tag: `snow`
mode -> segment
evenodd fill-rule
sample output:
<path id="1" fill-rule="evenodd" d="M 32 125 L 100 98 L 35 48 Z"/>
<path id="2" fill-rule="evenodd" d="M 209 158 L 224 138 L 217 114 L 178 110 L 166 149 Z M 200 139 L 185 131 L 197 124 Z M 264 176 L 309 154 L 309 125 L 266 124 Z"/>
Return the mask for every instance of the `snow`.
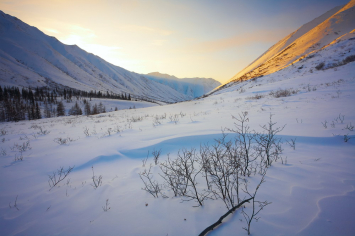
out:
<path id="1" fill-rule="evenodd" d="M 110 112 L 115 110 L 116 106 L 118 110 L 142 108 L 157 106 L 157 104 L 143 101 L 129 101 L 123 100 L 95 98 L 90 99 L 86 98 L 86 102 L 87 101 L 92 105 L 90 106 L 99 105 L 101 102 L 105 108 L 106 112 Z M 84 109 L 85 105 L 83 101 L 84 100 L 76 100 L 75 98 L 68 102 L 67 100 L 63 100 L 63 104 L 65 108 L 65 114 L 68 114 L 68 112 L 72 106 L 74 106 L 77 101 L 78 105 L 84 113 Z M 41 110 L 42 112 L 43 114 L 43 110 Z"/>
<path id="2" fill-rule="evenodd" d="M 355 54 L 354 0 L 340 10 L 334 9 L 301 28 L 295 40 L 299 46 L 290 49 L 295 53 L 291 64 L 278 67 L 270 61 L 269 68 L 262 76 L 240 82 L 233 82 L 219 88 L 203 98 L 169 105 L 160 105 L 144 102 L 123 101 L 104 99 L 92 99 L 91 104 L 102 102 L 109 112 L 117 106 L 119 110 L 91 116 L 69 116 L 27 121 L 0 123 L 0 235 L 197 235 L 228 211 L 221 200 L 206 199 L 202 207 L 196 207 L 196 202 L 173 196 L 172 191 L 162 190 L 170 198 L 154 197 L 142 189 L 144 185 L 139 175 L 151 165 L 154 178 L 162 184 L 160 165 L 154 165 L 152 154 L 153 150 L 161 150 L 160 163 L 170 158 L 175 159 L 180 151 L 194 149 L 198 150 L 202 144 L 212 145 L 221 135 L 222 130 L 228 133 L 227 138 L 233 138 L 234 133 L 226 130 L 235 128 L 235 116 L 248 111 L 248 125 L 257 132 L 262 130 L 261 125 L 266 124 L 271 116 L 278 127 L 286 127 L 276 136 L 282 139 L 283 157 L 269 167 L 264 182 L 258 191 L 256 200 L 272 202 L 259 213 L 260 219 L 251 225 L 251 235 L 288 235 L 309 236 L 355 235 L 355 136 L 354 132 L 355 120 L 355 62 L 347 59 Z M 18 27 L 12 33 L 20 36 L 25 31 L 35 39 L 41 38 L 52 46 L 42 47 L 43 41 L 28 43 L 29 38 L 14 37 L 18 44 L 1 37 L 1 75 L 9 76 L 1 83 L 16 84 L 13 80 L 43 83 L 47 83 L 34 67 L 38 66 L 44 72 L 59 75 L 55 79 L 69 80 L 68 84 L 81 89 L 99 85 L 105 88 L 113 81 L 97 80 L 96 68 L 117 81 L 126 76 L 132 79 L 132 84 L 124 81 L 124 85 L 142 95 L 150 94 L 141 85 L 154 86 L 138 75 L 106 63 L 99 58 L 89 54 L 75 46 L 64 45 L 14 18 L 4 21 L 7 16 L 1 12 L 0 33 L 14 24 Z M 247 235 L 243 228 L 247 225 L 240 208 L 208 235 Z M 74 167 L 67 177 L 52 189 L 48 177 L 62 167 L 66 170 Z M 60 71 L 66 69 L 77 79 L 81 73 L 91 75 L 84 80 L 74 82 Z M 260 182 L 260 173 L 247 178 L 252 189 Z M 31 51 L 19 49 L 21 40 L 31 46 Z M 15 60 L 18 55 L 31 64 L 31 70 L 23 63 Z M 275 96 L 276 91 L 290 91 L 289 96 L 279 97 Z M 102 175 L 102 186 L 95 187 L 94 180 Z M 307 42 L 323 42 L 320 46 L 309 48 Z M 246 203 L 244 210 L 249 213 L 252 209 L 251 203 Z M 198 178 L 198 189 L 203 189 L 202 179 Z M 67 111 L 75 102 L 65 103 Z M 76 66 L 81 66 L 81 70 L 68 70 Z M 295 139 L 295 148 L 288 144 Z M 34 57 L 33 51 L 43 56 Z M 328 30 L 333 34 L 322 35 Z M 323 62 L 323 68 L 316 69 Z"/>
<path id="3" fill-rule="evenodd" d="M 354 54 L 354 40 L 347 38 L 316 52 L 314 57 L 297 62 L 292 66 L 257 79 L 232 84 L 203 99 L 168 105 L 128 109 L 92 116 L 64 117 L 0 124 L 0 130 L 7 134 L 0 136 L 0 235 L 197 235 L 228 211 L 221 200 L 206 200 L 204 207 L 194 207 L 195 201 L 184 202 L 167 191 L 169 198 L 154 198 L 140 188 L 144 186 L 138 175 L 145 169 L 141 160 L 154 150 L 162 149 L 161 161 L 175 157 L 180 149 L 199 148 L 200 144 L 211 143 L 221 136 L 221 129 L 235 127 L 233 117 L 244 111 L 248 111 L 249 125 L 252 129 L 260 130 L 260 126 L 268 122 L 270 114 L 278 126 L 287 125 L 278 136 L 284 140 L 283 162 L 275 162 L 268 170 L 265 183 L 261 185 L 256 199 L 272 202 L 260 214 L 261 218 L 251 226 L 251 235 L 355 235 L 354 191 L 355 181 L 355 132 L 345 128 L 355 124 L 354 102 L 355 98 L 355 62 L 323 70 L 316 70 L 315 66 L 321 62 L 341 61 L 348 55 Z M 219 227 L 208 235 L 248 235 L 243 229 L 245 221 L 239 209 Z M 64 181 L 49 191 L 48 176 L 61 167 L 65 169 L 74 166 L 73 170 Z M 274 98 L 270 93 L 279 89 L 291 89 L 299 91 L 287 97 Z M 23 152 L 23 161 L 14 161 L 20 154 L 15 144 L 21 145 L 28 141 L 31 148 Z M 95 189 L 92 185 L 92 165 L 96 176 L 102 175 L 103 185 Z M 153 157 L 149 154 L 147 166 L 151 163 L 154 176 L 159 180 L 159 168 L 153 164 Z M 295 151 L 285 142 L 297 138 Z M 53 140 L 71 138 L 71 142 L 61 145 Z M 249 178 L 253 185 L 259 180 L 259 174 Z M 38 125 L 51 133 L 40 135 Z M 110 208 L 107 212 L 102 209 L 108 198 Z M 259 99 L 252 99 L 257 93 L 265 96 Z M 170 120 L 175 115 L 180 118 L 176 123 Z M 246 204 L 245 211 L 251 211 L 251 204 Z M 346 143 L 343 136 L 351 137 Z M 90 135 L 83 134 L 86 127 Z M 160 124 L 154 123 L 157 116 Z"/>

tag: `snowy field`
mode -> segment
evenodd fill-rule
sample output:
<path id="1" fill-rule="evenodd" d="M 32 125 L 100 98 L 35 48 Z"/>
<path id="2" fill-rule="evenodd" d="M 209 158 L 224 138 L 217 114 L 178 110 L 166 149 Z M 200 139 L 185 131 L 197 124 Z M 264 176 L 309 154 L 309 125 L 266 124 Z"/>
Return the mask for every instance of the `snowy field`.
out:
<path id="1" fill-rule="evenodd" d="M 270 113 L 277 127 L 286 126 L 277 136 L 283 140 L 282 159 L 272 163 L 256 196 L 257 200 L 272 202 L 257 215 L 262 218 L 251 223 L 251 235 L 355 235 L 355 137 L 354 133 L 355 119 L 355 62 L 331 69 L 308 72 L 299 71 L 295 66 L 258 79 L 237 84 L 204 99 L 170 105 L 147 107 L 135 105 L 136 109 L 128 109 L 132 104 L 126 104 L 123 110 L 93 116 L 65 117 L 0 124 L 0 235 L 197 235 L 228 211 L 221 200 L 205 199 L 203 207 L 196 207 L 196 202 L 173 196 L 171 191 L 164 191 L 169 198 L 155 197 L 142 189 L 144 185 L 139 176 L 151 163 L 153 176 L 163 185 L 159 165 L 154 164 L 152 152 L 161 149 L 159 164 L 167 160 L 167 154 L 174 160 L 179 150 L 195 148 L 199 150 L 201 144 L 213 144 L 215 139 L 221 138 L 221 129 L 235 128 L 233 117 L 248 111 L 248 124 L 252 130 L 261 131 L 261 126 L 269 121 Z M 248 235 L 243 229 L 247 224 L 239 208 L 233 215 L 228 217 L 221 226 L 208 235 Z M 61 167 L 65 168 L 74 167 L 65 179 L 51 189 L 48 178 Z M 275 98 L 270 92 L 279 89 L 289 89 L 296 92 L 290 96 Z M 252 185 L 260 181 L 260 174 L 247 177 Z M 102 184 L 96 188 L 93 179 L 93 168 L 96 182 L 101 175 Z M 250 213 L 252 205 L 247 202 L 245 211 Z M 295 149 L 288 144 L 295 139 Z M 150 152 L 145 167 L 143 161 Z M 231 133 L 227 136 L 232 138 L 235 134 Z M 107 102 L 106 110 L 111 111 Z"/>
<path id="2" fill-rule="evenodd" d="M 119 110 L 132 109 L 145 108 L 155 106 L 159 105 L 158 104 L 142 101 L 129 101 L 125 100 L 109 99 L 105 99 L 93 98 L 92 97 L 91 102 L 89 98 L 84 98 L 90 103 L 91 107 L 92 108 L 96 103 L 97 107 L 101 102 L 107 112 L 115 111 L 115 107 Z M 67 102 L 66 100 L 63 100 L 63 104 L 65 108 L 65 114 L 68 114 L 70 108 L 74 106 L 77 101 L 79 106 L 82 110 L 84 115 L 84 111 L 85 105 L 83 99 L 77 100 L 74 96 L 71 102 Z"/>

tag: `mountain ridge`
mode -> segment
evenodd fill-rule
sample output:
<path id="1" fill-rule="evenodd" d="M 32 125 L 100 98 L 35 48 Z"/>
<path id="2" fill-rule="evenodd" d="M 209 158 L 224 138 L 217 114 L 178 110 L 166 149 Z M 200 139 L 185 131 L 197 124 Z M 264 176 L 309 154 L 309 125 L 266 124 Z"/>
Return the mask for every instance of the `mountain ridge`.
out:
<path id="1" fill-rule="evenodd" d="M 165 85 L 150 80 L 139 74 L 114 65 L 91 53 L 87 52 L 76 45 L 66 45 L 62 43 L 54 37 L 46 35 L 38 29 L 23 22 L 17 18 L 0 11 L 0 56 L 1 60 L 0 67 L 0 80 L 2 85 L 10 86 L 14 85 L 24 87 L 42 87 L 46 86 L 51 87 L 68 87 L 76 89 L 88 91 L 93 90 L 107 91 L 115 93 L 129 93 L 135 97 L 168 102 L 175 102 L 189 100 L 189 97 L 176 91 Z"/>
<path id="2" fill-rule="evenodd" d="M 144 76 L 152 80 L 157 82 L 168 86 L 179 92 L 191 97 L 191 99 L 199 97 L 211 91 L 215 88 L 222 84 L 221 83 L 211 78 L 202 78 L 198 77 L 192 78 L 178 78 L 172 75 L 156 72 L 152 72 L 145 75 Z"/>

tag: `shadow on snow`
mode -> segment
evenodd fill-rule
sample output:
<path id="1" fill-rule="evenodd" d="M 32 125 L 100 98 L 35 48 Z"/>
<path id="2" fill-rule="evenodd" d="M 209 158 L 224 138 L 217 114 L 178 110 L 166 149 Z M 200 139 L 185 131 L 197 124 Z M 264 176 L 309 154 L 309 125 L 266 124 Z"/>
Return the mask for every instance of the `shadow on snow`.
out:
<path id="1" fill-rule="evenodd" d="M 120 159 L 124 157 L 131 159 L 142 159 L 146 158 L 149 150 L 149 155 L 148 159 L 153 158 L 152 151 L 161 149 L 161 157 L 170 153 L 175 153 L 179 150 L 184 148 L 187 149 L 195 148 L 198 152 L 200 145 L 208 144 L 213 144 L 215 140 L 220 138 L 223 136 L 220 134 L 210 134 L 208 135 L 203 135 L 189 136 L 170 139 L 161 142 L 156 144 L 138 149 L 126 150 L 121 150 L 120 153 L 121 154 L 109 156 L 100 156 L 96 157 L 85 163 L 77 167 L 76 167 L 74 171 L 79 171 L 87 168 L 91 168 L 91 166 L 102 163 L 108 163 Z M 324 146 L 331 146 L 354 145 L 355 135 L 349 136 L 351 138 L 346 144 L 344 141 L 343 136 L 325 137 L 312 137 L 296 136 L 280 135 L 276 135 L 276 138 L 281 138 L 286 146 L 286 140 L 290 140 L 296 138 L 296 145 L 303 144 L 309 145 Z M 228 133 L 227 137 L 227 141 L 231 140 L 236 135 L 233 133 Z"/>

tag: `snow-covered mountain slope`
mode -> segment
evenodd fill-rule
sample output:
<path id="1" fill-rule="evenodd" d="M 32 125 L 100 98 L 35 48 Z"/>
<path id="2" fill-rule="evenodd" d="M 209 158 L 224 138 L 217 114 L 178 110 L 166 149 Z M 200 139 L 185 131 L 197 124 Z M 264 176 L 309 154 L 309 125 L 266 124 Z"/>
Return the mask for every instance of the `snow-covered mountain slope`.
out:
<path id="1" fill-rule="evenodd" d="M 68 87 L 86 91 L 93 90 L 109 91 L 115 93 L 129 93 L 134 96 L 169 102 L 183 101 L 190 98 L 166 86 L 148 79 L 139 74 L 131 72 L 107 62 L 99 57 L 85 51 L 74 45 L 65 45 L 53 37 L 47 36 L 36 28 L 30 26 L 18 19 L 0 11 L 0 81 L 2 85 L 30 86 L 34 87 L 38 86 L 61 87 Z"/>
<path id="2" fill-rule="evenodd" d="M 182 79 L 166 74 L 162 74 L 158 72 L 153 72 L 143 76 L 147 77 L 147 78 L 157 82 L 168 86 L 179 92 L 184 94 L 192 98 L 199 97 L 209 92 L 220 85 L 221 83 L 211 78 L 182 78 Z"/>
<path id="3" fill-rule="evenodd" d="M 297 60 L 306 56 L 310 53 L 321 50 L 323 48 L 328 46 L 331 42 L 355 29 L 355 0 L 351 0 L 348 4 L 342 7 L 336 7 L 310 22 L 304 25 L 297 30 L 280 41 L 263 54 L 248 66 L 233 77 L 229 82 L 239 80 L 246 80 L 260 76 L 270 74 L 289 66 Z"/>

